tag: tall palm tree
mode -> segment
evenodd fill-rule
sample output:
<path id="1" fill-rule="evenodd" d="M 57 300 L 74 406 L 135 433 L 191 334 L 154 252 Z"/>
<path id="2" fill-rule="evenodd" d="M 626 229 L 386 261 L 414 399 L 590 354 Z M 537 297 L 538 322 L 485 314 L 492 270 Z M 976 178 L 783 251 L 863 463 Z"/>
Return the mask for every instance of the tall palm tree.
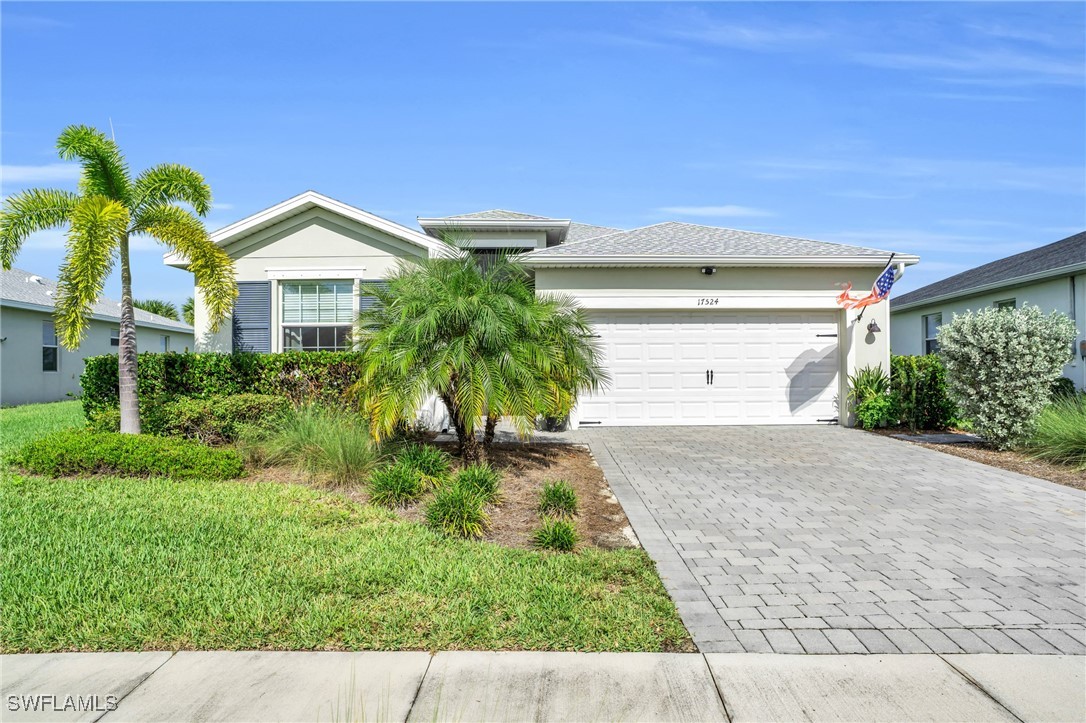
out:
<path id="1" fill-rule="evenodd" d="M 119 349 L 119 389 L 122 433 L 140 433 L 137 387 L 137 353 L 129 246 L 132 235 L 150 236 L 188 260 L 197 285 L 202 289 L 212 324 L 216 327 L 229 316 L 237 291 L 231 258 L 211 241 L 201 219 L 211 207 L 211 191 L 200 173 L 179 164 L 161 164 L 147 169 L 133 179 L 117 143 L 95 128 L 72 124 L 58 137 L 57 148 L 61 159 L 78 161 L 82 168 L 77 192 L 52 189 L 29 189 L 7 198 L 0 213 L 0 261 L 4 269 L 10 269 L 25 239 L 34 232 L 67 226 L 67 255 L 59 273 L 55 314 L 58 337 L 66 348 L 77 349 L 88 328 L 90 313 L 116 260 L 120 261 L 121 287 L 121 313 Z M 194 212 L 175 204 L 186 203 Z"/>
<path id="2" fill-rule="evenodd" d="M 402 265 L 383 285 L 363 286 L 363 294 L 375 296 L 377 303 L 360 315 L 358 340 L 363 354 L 363 373 L 356 387 L 375 438 L 390 434 L 400 423 L 413 420 L 425 399 L 436 394 L 445 405 L 458 438 L 461 454 L 467 461 L 486 459 L 499 419 L 509 417 L 523 437 L 531 433 L 538 416 L 563 416 L 571 410 L 578 396 L 607 382 L 607 374 L 599 367 L 600 354 L 583 311 L 569 297 L 537 296 L 526 270 L 504 256 L 481 268 L 470 255 L 462 254 L 452 258 L 433 258 Z"/>
<path id="3" fill-rule="evenodd" d="M 158 299 L 152 299 L 138 300 L 133 300 L 133 306 L 142 310 L 177 321 L 181 321 L 180 320 L 176 306 L 171 302 Z"/>

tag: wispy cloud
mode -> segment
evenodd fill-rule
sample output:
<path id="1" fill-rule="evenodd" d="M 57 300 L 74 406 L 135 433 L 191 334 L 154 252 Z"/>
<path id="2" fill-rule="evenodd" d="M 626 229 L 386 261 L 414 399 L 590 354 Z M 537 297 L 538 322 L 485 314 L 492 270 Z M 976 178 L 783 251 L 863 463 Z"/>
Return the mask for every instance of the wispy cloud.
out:
<path id="1" fill-rule="evenodd" d="M 42 165 L 0 165 L 0 178 L 4 185 L 28 183 L 78 180 L 81 168 L 78 164 L 54 163 Z"/>
<path id="2" fill-rule="evenodd" d="M 883 192 L 867 190 L 848 190 L 831 192 L 828 195 L 836 197 L 864 200 L 904 200 L 916 197 L 914 193 L 901 193 Z"/>
<path id="3" fill-rule="evenodd" d="M 961 101 L 974 102 L 993 102 L 997 103 L 1008 102 L 1031 102 L 1036 99 L 1024 95 L 1020 95 L 985 93 L 967 93 L 940 92 L 922 94 L 926 97 L 935 99 Z"/>
<path id="4" fill-rule="evenodd" d="M 738 205 L 717 205 L 715 206 L 676 206 L 664 207 L 657 209 L 658 212 L 673 215 L 693 217 L 769 217 L 774 215 L 771 211 Z"/>
<path id="5" fill-rule="evenodd" d="M 234 204 L 230 203 L 214 202 L 212 206 L 214 210 L 219 211 L 231 210 L 235 208 Z"/>
<path id="6" fill-rule="evenodd" d="M 952 82 L 978 82 L 994 85 L 1018 85 L 1026 82 L 1037 83 L 1077 85 L 1083 83 L 1084 73 L 1081 61 L 997 48 L 992 49 L 957 51 L 949 53 L 934 51 L 927 53 L 903 52 L 858 52 L 851 57 L 857 62 L 874 67 L 906 71 L 937 71 L 941 73 L 961 73 L 962 78 L 948 77 L 941 79 Z"/>
<path id="7" fill-rule="evenodd" d="M 51 17 L 37 15 L 15 14 L 5 11 L 3 15 L 3 25 L 6 30 L 23 30 L 38 31 L 72 27 L 70 23 Z"/>

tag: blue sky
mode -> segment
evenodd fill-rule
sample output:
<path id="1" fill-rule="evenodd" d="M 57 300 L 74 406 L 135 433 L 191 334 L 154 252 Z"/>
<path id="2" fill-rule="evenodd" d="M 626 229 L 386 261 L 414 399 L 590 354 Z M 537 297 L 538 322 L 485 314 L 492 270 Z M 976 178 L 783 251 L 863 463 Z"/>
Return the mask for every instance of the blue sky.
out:
<path id="1" fill-rule="evenodd" d="M 415 219 L 498 207 L 625 228 L 672 219 L 888 248 L 923 257 L 894 288 L 897 294 L 977 264 L 1047 243 L 1086 228 L 1086 95 L 1084 89 L 1086 6 L 1080 3 L 542 4 L 292 4 L 288 3 L 36 4 L 5 2 L 0 10 L 3 194 L 31 186 L 75 187 L 73 169 L 59 162 L 52 147 L 61 128 L 75 122 L 113 128 L 134 169 L 172 160 L 204 172 L 217 200 L 207 224 L 212 230 L 310 188 L 410 226 Z M 161 265 L 161 248 L 141 242 L 134 256 L 135 295 L 181 301 L 192 292 L 190 275 Z M 63 255 L 63 234 L 34 236 L 16 265 L 54 278 Z M 106 293 L 117 297 L 120 284 L 112 278 Z"/>

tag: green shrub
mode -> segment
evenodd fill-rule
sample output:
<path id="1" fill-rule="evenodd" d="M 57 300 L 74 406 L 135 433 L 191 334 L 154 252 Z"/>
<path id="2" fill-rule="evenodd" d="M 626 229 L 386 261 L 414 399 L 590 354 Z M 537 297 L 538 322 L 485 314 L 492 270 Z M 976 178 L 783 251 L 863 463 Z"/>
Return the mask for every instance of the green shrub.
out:
<path id="1" fill-rule="evenodd" d="M 891 357 L 891 387 L 897 406 L 897 414 L 901 423 L 913 430 L 926 429 L 945 429 L 953 422 L 956 412 L 955 406 L 948 393 L 946 379 L 946 370 L 936 354 L 920 356 L 896 355 Z"/>
<path id="2" fill-rule="evenodd" d="M 212 353 L 144 353 L 139 355 L 139 370 L 137 390 L 143 403 L 151 399 L 173 400 L 179 397 L 207 397 L 250 393 L 284 397 L 298 404 L 315 401 L 341 406 L 349 397 L 348 391 L 361 377 L 361 355 L 355 352 L 291 352 L 271 354 L 243 353 L 228 354 Z M 83 411 L 89 420 L 101 408 L 116 408 L 119 403 L 116 354 L 87 358 L 81 379 Z"/>
<path id="3" fill-rule="evenodd" d="M 450 458 L 445 452 L 433 446 L 422 444 L 408 444 L 401 449 L 397 456 L 398 463 L 405 465 L 417 471 L 422 477 L 422 481 L 429 486 L 436 486 L 447 476 L 450 466 Z"/>
<path id="4" fill-rule="evenodd" d="M 939 355 L 945 366 L 950 394 L 963 415 L 973 421 L 976 431 L 998 449 L 1010 448 L 1029 439 L 1038 416 L 1049 401 L 1052 383 L 1059 377 L 1070 356 L 1071 344 L 1077 334 L 1074 322 L 1056 311 L 1046 317 L 1037 306 L 1028 305 L 1016 310 L 999 310 L 991 308 L 958 316 L 938 329 Z"/>
<path id="5" fill-rule="evenodd" d="M 499 486 L 502 474 L 485 462 L 473 464 L 463 468 L 457 472 L 453 480 L 453 485 L 462 488 L 480 498 L 485 503 L 492 503 L 497 501 L 500 496 Z"/>
<path id="6" fill-rule="evenodd" d="M 578 502 L 576 493 L 569 481 L 561 481 L 545 482 L 541 491 L 538 510 L 541 515 L 547 516 L 566 517 L 576 515 L 578 507 Z"/>
<path id="7" fill-rule="evenodd" d="M 573 551 L 578 541 L 578 537 L 575 526 L 568 520 L 552 518 L 545 518 L 540 527 L 532 536 L 533 543 L 539 548 L 561 551 Z"/>
<path id="8" fill-rule="evenodd" d="M 880 366 L 866 366 L 848 377 L 849 387 L 847 399 L 852 405 L 857 424 L 862 428 L 869 429 L 884 426 L 888 423 L 894 421 L 896 406 L 890 391 L 890 378 Z"/>
<path id="9" fill-rule="evenodd" d="M 1073 381 L 1067 377 L 1061 376 L 1053 382 L 1051 389 L 1051 398 L 1054 400 L 1061 397 L 1075 397 L 1077 392 Z"/>
<path id="10" fill-rule="evenodd" d="M 178 479 L 232 479 L 242 476 L 243 464 L 237 452 L 227 449 L 213 449 L 193 441 L 144 435 L 132 435 L 108 432 L 92 432 L 84 430 L 70 430 L 56 433 L 28 443 L 21 448 L 11 460 L 14 464 L 33 473 L 52 476 L 73 476 L 93 474 L 110 474 L 122 476 L 160 476 Z"/>
<path id="11" fill-rule="evenodd" d="M 1051 462 L 1070 465 L 1082 470 L 1086 470 L 1086 395 L 1059 396 L 1039 415 L 1033 435 L 1028 445 L 1030 455 Z"/>
<path id="12" fill-rule="evenodd" d="M 183 397 L 165 405 L 165 434 L 197 439 L 206 443 L 215 444 L 235 441 L 242 426 L 270 426 L 280 417 L 290 411 L 291 402 L 283 397 L 255 394 L 237 394 L 204 398 Z"/>
<path id="13" fill-rule="evenodd" d="M 368 489 L 371 502 L 382 506 L 391 507 L 408 504 L 417 501 L 424 492 L 423 478 L 418 471 L 402 462 L 391 465 L 386 465 L 378 468 L 372 472 L 368 481 Z"/>
<path id="14" fill-rule="evenodd" d="M 320 404 L 307 404 L 296 408 L 292 407 L 263 427 L 244 426 L 239 428 L 239 443 L 252 461 L 267 464 L 289 464 L 302 471 L 328 475 L 334 483 L 340 485 L 362 480 L 381 460 L 380 448 L 371 438 L 364 420 L 356 414 L 329 408 Z"/>
<path id="15" fill-rule="evenodd" d="M 427 523 L 433 530 L 449 536 L 465 538 L 476 538 L 481 537 L 489 524 L 489 517 L 484 508 L 484 500 L 466 487 L 454 484 L 439 489 L 425 511 Z"/>
<path id="16" fill-rule="evenodd" d="M 95 412 L 91 417 L 87 419 L 86 426 L 89 431 L 96 432 L 119 432 L 120 428 L 120 412 L 119 408 L 104 408 Z"/>

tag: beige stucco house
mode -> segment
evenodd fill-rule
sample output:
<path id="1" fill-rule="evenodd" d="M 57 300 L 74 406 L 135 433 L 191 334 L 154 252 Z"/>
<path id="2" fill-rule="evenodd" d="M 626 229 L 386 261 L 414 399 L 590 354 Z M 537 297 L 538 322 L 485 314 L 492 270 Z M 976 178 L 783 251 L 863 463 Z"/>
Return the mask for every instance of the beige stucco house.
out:
<path id="1" fill-rule="evenodd" d="M 118 352 L 120 312 L 118 301 L 100 297 L 91 314 L 87 335 L 77 350 L 69 350 L 58 344 L 53 317 L 57 287 L 56 282 L 24 270 L 12 269 L 0 272 L 0 405 L 6 406 L 63 400 L 81 395 L 80 379 L 86 357 L 109 354 Z M 192 326 L 136 308 L 137 348 L 141 351 L 192 351 L 195 346 Z"/>
<path id="2" fill-rule="evenodd" d="M 894 354 L 927 354 L 937 350 L 936 332 L 939 326 L 952 320 L 955 315 L 990 307 L 1014 309 L 1030 303 L 1046 312 L 1059 311 L 1075 321 L 1079 333 L 1063 372 L 1079 389 L 1086 387 L 1086 254 L 1086 232 L 1082 232 L 1056 242 L 986 264 L 939 281 L 895 298 L 891 307 L 891 326 Z"/>
<path id="3" fill-rule="evenodd" d="M 240 290 L 232 324 L 212 333 L 196 289 L 197 349 L 227 352 L 236 349 L 275 353 L 287 349 L 345 349 L 355 313 L 368 301 L 355 293 L 359 282 L 383 279 L 399 260 L 453 253 L 440 239 L 453 230 L 459 245 L 480 256 L 511 249 L 523 252 L 521 261 L 535 273 L 537 291 L 570 294 L 591 314 L 612 380 L 610 388 L 581 400 L 570 422 L 575 426 L 848 423 L 837 407 L 847 392 L 847 376 L 861 366 L 889 364 L 889 321 L 885 302 L 868 308 L 861 322 L 834 302 L 841 282 L 851 281 L 856 289 L 869 288 L 891 258 L 888 251 L 682 223 L 664 223 L 628 231 L 509 211 L 492 211 L 418 220 L 421 230 L 414 230 L 310 191 L 215 232 L 211 237 L 235 259 Z M 900 253 L 893 258 L 900 270 L 919 259 Z M 164 263 L 185 269 L 185 259 L 167 254 Z"/>

